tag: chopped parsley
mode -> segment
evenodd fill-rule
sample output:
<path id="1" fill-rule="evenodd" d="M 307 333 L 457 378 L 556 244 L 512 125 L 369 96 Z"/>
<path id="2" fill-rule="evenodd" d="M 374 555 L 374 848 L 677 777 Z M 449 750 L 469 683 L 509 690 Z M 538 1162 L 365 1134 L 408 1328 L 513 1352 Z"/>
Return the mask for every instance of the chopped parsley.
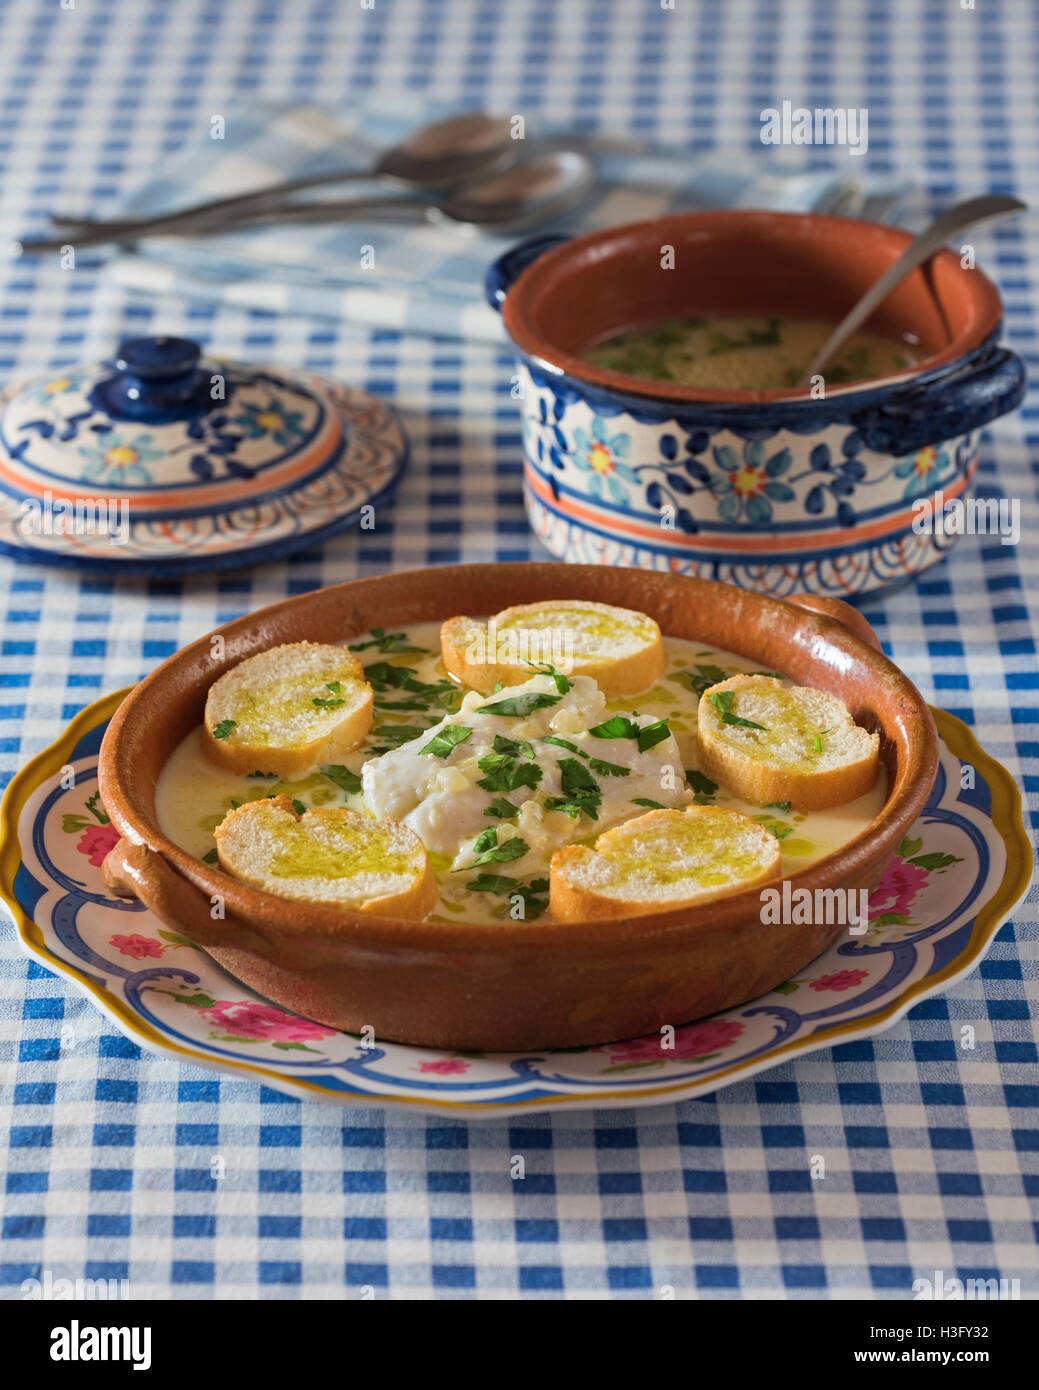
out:
<path id="1" fill-rule="evenodd" d="M 591 728 L 588 732 L 594 737 L 602 739 L 630 739 L 636 741 L 640 752 L 645 752 L 670 736 L 670 729 L 666 717 L 642 728 L 631 719 L 622 715 L 615 715 L 604 722 Z"/>
<path id="2" fill-rule="evenodd" d="M 229 718 L 221 721 L 213 727 L 212 732 L 213 737 L 218 740 L 224 740 L 228 739 L 231 733 L 237 726 L 237 722 Z"/>
<path id="3" fill-rule="evenodd" d="M 398 747 L 404 744 L 422 736 L 427 730 L 417 726 L 405 724 L 386 724 L 377 726 L 371 731 L 387 744 L 393 747 Z"/>
<path id="4" fill-rule="evenodd" d="M 554 735 L 547 735 L 540 740 L 541 742 L 561 747 L 574 754 L 583 758 L 588 759 L 589 755 L 581 750 L 575 743 L 561 737 Z"/>
<path id="5" fill-rule="evenodd" d="M 346 702 L 340 698 L 327 698 L 315 697 L 311 702 L 316 708 L 332 709 L 340 707 Z"/>
<path id="6" fill-rule="evenodd" d="M 479 708 L 482 713 L 513 717 L 526 717 L 536 709 L 549 707 L 559 702 L 562 696 L 539 692 L 529 692 L 521 695 L 509 697 L 491 704 L 485 704 Z"/>
<path id="7" fill-rule="evenodd" d="M 268 780 L 273 780 L 277 778 L 277 774 L 273 772 L 255 771 L 247 775 L 250 778 L 258 778 Z"/>
<path id="8" fill-rule="evenodd" d="M 560 760 L 562 796 L 545 798 L 546 809 L 561 811 L 576 821 L 582 813 L 588 815 L 590 819 L 597 820 L 602 798 L 601 788 L 582 763 L 574 759 L 566 758 Z"/>
<path id="9" fill-rule="evenodd" d="M 718 791 L 718 784 L 696 769 L 685 769 L 686 780 L 690 787 L 697 793 L 707 797 L 712 797 Z"/>
<path id="10" fill-rule="evenodd" d="M 785 800 L 784 802 L 767 803 L 767 809 L 774 809 L 778 811 L 782 814 L 788 814 L 791 809 L 791 802 Z"/>
<path id="11" fill-rule="evenodd" d="M 667 719 L 664 718 L 640 729 L 637 736 L 637 744 L 639 752 L 645 752 L 669 737 L 671 732 Z"/>
<path id="12" fill-rule="evenodd" d="M 541 665 L 528 661 L 524 663 L 537 673 L 551 676 L 560 695 L 566 694 L 572 687 L 572 682 L 564 675 L 558 672 L 553 665 L 546 663 Z"/>
<path id="13" fill-rule="evenodd" d="M 534 918 L 540 915 L 548 905 L 547 893 L 549 888 L 549 880 L 544 878 L 535 879 L 525 884 L 505 875 L 482 873 L 467 881 L 466 886 L 470 891 L 483 892 L 512 897 L 520 897 L 524 905 L 524 918 Z"/>
<path id="14" fill-rule="evenodd" d="M 442 759 L 448 757 L 457 746 L 464 742 L 472 735 L 473 731 L 470 727 L 458 725 L 447 725 L 432 738 L 424 747 L 418 750 L 419 755 L 429 754 Z"/>
<path id="15" fill-rule="evenodd" d="M 793 833 L 794 827 L 780 822 L 769 822 L 764 828 L 778 840 L 781 841 Z"/>
<path id="16" fill-rule="evenodd" d="M 510 819 L 518 814 L 519 808 L 502 795 L 494 798 L 484 812 L 484 816 L 490 816 L 500 819 Z"/>
<path id="17" fill-rule="evenodd" d="M 539 785 L 542 778 L 542 769 L 534 762 L 517 763 L 514 758 L 506 754 L 499 753 L 486 755 L 478 761 L 479 769 L 487 775 L 477 781 L 477 785 L 489 792 L 509 792 L 525 786 L 533 790 Z"/>
<path id="18" fill-rule="evenodd" d="M 211 864 L 216 864 L 219 862 L 217 848 L 213 848 L 206 853 L 203 857 L 203 862 Z"/>
<path id="19" fill-rule="evenodd" d="M 590 769 L 601 776 L 612 777 L 625 777 L 630 775 L 630 769 L 601 759 L 591 759 L 589 763 Z"/>
<path id="20" fill-rule="evenodd" d="M 348 794 L 355 794 L 360 792 L 362 788 L 362 781 L 359 775 L 343 765 L 327 765 L 319 769 L 322 775 L 329 779 Z"/>
<path id="21" fill-rule="evenodd" d="M 305 813 L 307 809 L 303 802 L 296 798 L 292 798 L 292 803 L 293 809 L 297 817 L 302 817 Z"/>
<path id="22" fill-rule="evenodd" d="M 654 800 L 647 798 L 633 798 L 632 804 L 653 809 L 666 809 L 662 804 Z"/>
<path id="23" fill-rule="evenodd" d="M 496 734 L 493 741 L 493 748 L 496 753 L 509 755 L 515 757 L 533 758 L 534 752 L 532 744 L 525 740 L 512 740 L 500 734 Z"/>
<path id="24" fill-rule="evenodd" d="M 732 711 L 732 706 L 734 699 L 734 693 L 731 689 L 727 691 L 713 692 L 708 695 L 709 700 L 719 714 L 722 723 L 728 725 L 749 728 L 768 732 L 766 727 L 736 715 Z"/>
<path id="25" fill-rule="evenodd" d="M 473 850 L 478 856 L 465 868 L 470 869 L 490 862 L 506 862 L 517 859 L 528 852 L 529 846 L 522 838 L 514 837 L 499 845 L 497 841 L 497 828 L 491 827 L 482 832 L 474 843 Z"/>
<path id="26" fill-rule="evenodd" d="M 639 726 L 625 716 L 615 715 L 604 722 L 587 730 L 591 736 L 602 739 L 636 739 L 639 734 Z"/>
<path id="27" fill-rule="evenodd" d="M 708 688 L 727 679 L 728 673 L 717 665 L 696 663 L 692 671 L 688 671 L 684 673 L 688 679 L 693 690 L 697 695 L 702 696 Z"/>
<path id="28" fill-rule="evenodd" d="M 393 653 L 413 653 L 424 652 L 423 648 L 406 644 L 406 633 L 402 632 L 388 633 L 381 627 L 373 627 L 371 631 L 373 635 L 371 640 L 357 643 L 349 644 L 349 650 L 354 652 L 366 650 L 375 647 L 382 652 Z"/>
<path id="29" fill-rule="evenodd" d="M 422 712 L 435 708 L 454 714 L 460 706 L 463 692 L 448 679 L 430 683 L 419 681 L 416 669 L 383 661 L 370 664 L 364 668 L 365 677 L 379 696 L 393 690 L 402 691 L 408 698 L 394 701 L 377 698 L 374 702 L 377 709 Z"/>
<path id="30" fill-rule="evenodd" d="M 818 734 L 814 736 L 812 745 L 815 753 L 823 753 L 823 736 L 831 732 L 833 725 L 831 727 L 823 730 Z"/>

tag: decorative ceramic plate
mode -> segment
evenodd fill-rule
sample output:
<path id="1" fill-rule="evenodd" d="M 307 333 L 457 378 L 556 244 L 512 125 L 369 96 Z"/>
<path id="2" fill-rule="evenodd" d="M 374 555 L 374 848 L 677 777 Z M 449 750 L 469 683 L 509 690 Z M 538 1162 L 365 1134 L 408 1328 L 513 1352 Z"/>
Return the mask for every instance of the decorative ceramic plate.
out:
<path id="1" fill-rule="evenodd" d="M 932 798 L 870 899 L 868 931 L 832 947 L 795 978 L 752 1002 L 677 1029 L 669 1051 L 657 1036 L 596 1047 L 511 1054 L 457 1054 L 359 1038 L 289 1014 L 244 987 L 190 941 L 166 929 L 138 903 L 110 897 L 102 884 L 100 865 L 115 839 L 96 787 L 97 754 L 107 723 L 127 691 L 104 697 L 80 713 L 57 742 L 34 759 L 11 781 L 0 815 L 0 888 L 27 953 L 83 990 L 128 1035 L 147 1049 L 264 1082 L 289 1094 L 338 1102 L 453 1112 L 474 1118 L 549 1109 L 642 1106 L 700 1096 L 805 1053 L 887 1029 L 918 1001 L 946 988 L 975 968 L 1030 880 L 1032 853 L 1021 819 L 1019 791 L 1008 772 L 982 751 L 963 722 L 935 710 L 943 749 Z"/>
<path id="2" fill-rule="evenodd" d="M 168 575 L 275 560 L 375 517 L 363 510 L 388 500 L 407 461 L 407 441 L 395 412 L 371 396 L 307 372 L 280 371 L 203 358 L 198 344 L 186 339 L 156 337 L 126 340 L 112 362 L 64 371 L 0 395 L 0 550 L 18 558 L 118 572 Z"/>

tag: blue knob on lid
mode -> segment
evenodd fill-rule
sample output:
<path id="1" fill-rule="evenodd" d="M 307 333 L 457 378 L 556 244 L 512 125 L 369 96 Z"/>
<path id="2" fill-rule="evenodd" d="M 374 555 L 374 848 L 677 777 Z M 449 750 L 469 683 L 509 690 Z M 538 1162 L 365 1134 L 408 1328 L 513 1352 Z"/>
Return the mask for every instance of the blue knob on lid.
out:
<path id="1" fill-rule="evenodd" d="M 125 339 L 120 345 L 114 361 L 116 375 L 99 383 L 95 390 L 100 406 L 114 416 L 159 422 L 203 413 L 214 404 L 209 398 L 205 375 L 197 369 L 201 351 L 199 344 L 186 338 L 156 336 Z"/>

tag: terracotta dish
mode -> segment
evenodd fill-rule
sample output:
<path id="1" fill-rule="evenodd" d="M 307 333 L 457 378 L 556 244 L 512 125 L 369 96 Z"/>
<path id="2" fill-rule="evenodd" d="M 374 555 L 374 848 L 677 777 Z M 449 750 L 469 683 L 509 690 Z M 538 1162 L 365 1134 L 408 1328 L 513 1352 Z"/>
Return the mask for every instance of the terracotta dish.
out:
<path id="1" fill-rule="evenodd" d="M 920 692 L 881 653 L 867 621 L 839 600 L 817 597 L 780 600 L 705 580 L 635 570 L 530 563 L 452 566 L 358 580 L 281 602 L 225 626 L 223 660 L 214 660 L 211 639 L 205 636 L 170 658 L 133 690 L 112 720 L 100 752 L 100 785 L 105 807 L 123 838 L 105 861 L 105 879 L 118 894 L 137 897 L 168 926 L 192 939 L 248 986 L 300 1015 L 355 1033 L 370 1024 L 377 1038 L 444 1048 L 500 1050 L 586 1045 L 648 1034 L 752 999 L 793 975 L 848 929 L 839 925 L 762 925 L 759 893 L 753 889 L 702 908 L 594 923 L 518 922 L 418 922 L 376 918 L 293 903 L 242 884 L 177 847 L 159 828 L 155 811 L 156 778 L 179 742 L 201 721 L 208 685 L 245 656 L 286 641 L 345 642 L 376 624 L 393 627 L 553 598 L 585 598 L 644 611 L 669 635 L 717 645 L 841 697 L 859 723 L 880 731 L 890 790 L 883 813 L 845 847 L 790 877 L 792 888 L 872 888 L 928 798 L 937 768 L 937 734 Z M 226 906 L 223 920 L 210 915 L 214 897 Z"/>

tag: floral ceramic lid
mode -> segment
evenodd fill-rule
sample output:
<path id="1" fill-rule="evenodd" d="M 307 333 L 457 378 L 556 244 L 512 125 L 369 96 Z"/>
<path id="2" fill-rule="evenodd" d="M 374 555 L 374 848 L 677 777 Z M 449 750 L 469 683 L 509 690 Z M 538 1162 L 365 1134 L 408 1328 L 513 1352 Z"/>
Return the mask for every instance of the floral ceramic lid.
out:
<path id="1" fill-rule="evenodd" d="M 386 499 L 404 463 L 406 444 L 396 415 L 372 398 L 307 373 L 279 371 L 203 358 L 198 344 L 183 338 L 155 337 L 126 340 L 111 363 L 62 371 L 20 387 L 0 399 L 0 548 L 37 559 L 164 572 L 271 559 L 348 527 L 364 504 Z"/>

